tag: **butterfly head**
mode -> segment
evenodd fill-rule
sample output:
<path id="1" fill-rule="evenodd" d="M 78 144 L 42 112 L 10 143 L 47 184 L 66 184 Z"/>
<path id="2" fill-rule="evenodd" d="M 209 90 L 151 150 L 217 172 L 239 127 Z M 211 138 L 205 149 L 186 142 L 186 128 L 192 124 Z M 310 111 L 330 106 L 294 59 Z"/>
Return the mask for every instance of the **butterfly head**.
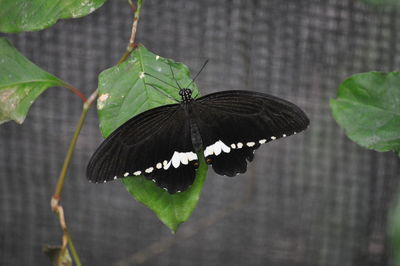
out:
<path id="1" fill-rule="evenodd" d="M 192 91 L 190 89 L 186 88 L 181 88 L 179 92 L 180 97 L 181 95 L 182 101 L 183 103 L 184 101 L 184 103 L 192 101 Z"/>

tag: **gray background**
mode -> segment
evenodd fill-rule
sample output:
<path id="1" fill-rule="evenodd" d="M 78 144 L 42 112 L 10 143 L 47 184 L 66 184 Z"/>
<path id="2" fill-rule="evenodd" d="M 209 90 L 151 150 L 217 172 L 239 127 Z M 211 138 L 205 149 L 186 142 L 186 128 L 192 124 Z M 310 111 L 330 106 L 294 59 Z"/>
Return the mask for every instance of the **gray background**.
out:
<path id="1" fill-rule="evenodd" d="M 351 142 L 331 117 L 328 103 L 342 80 L 355 73 L 376 70 L 398 70 L 400 65 L 400 11 L 395 9 L 376 9 L 355 0 L 257 0 L 249 1 L 231 0 L 207 1 L 189 0 L 144 0 L 138 40 L 155 53 L 185 62 L 195 73 L 207 57 L 211 60 L 197 82 L 203 94 L 227 89 L 246 89 L 270 93 L 290 100 L 302 107 L 310 117 L 311 127 L 305 133 L 271 143 L 258 150 L 256 158 L 245 175 L 230 179 L 217 176 L 210 170 L 199 205 L 190 219 L 174 236 L 147 208 L 133 200 L 119 181 L 97 186 L 87 182 L 84 173 L 89 157 L 101 141 L 96 113 L 93 107 L 82 131 L 65 186 L 62 202 L 71 233 L 84 265 L 299 265 L 311 266 L 391 265 L 390 249 L 386 235 L 388 210 L 396 195 L 400 170 L 400 160 L 393 154 L 368 151 Z M 32 107 L 23 126 L 11 122 L 0 126 L 0 265 L 51 265 L 41 251 L 43 244 L 60 244 L 61 231 L 49 204 L 61 165 L 81 110 L 80 99 L 63 88 L 52 88 L 45 92 Z M 32 61 L 89 94 L 97 85 L 97 75 L 103 70 L 114 65 L 124 51 L 130 34 L 131 12 L 124 0 L 110 0 L 92 15 L 79 19 L 61 21 L 51 28 L 38 32 L 9 35 L 15 46 Z"/>

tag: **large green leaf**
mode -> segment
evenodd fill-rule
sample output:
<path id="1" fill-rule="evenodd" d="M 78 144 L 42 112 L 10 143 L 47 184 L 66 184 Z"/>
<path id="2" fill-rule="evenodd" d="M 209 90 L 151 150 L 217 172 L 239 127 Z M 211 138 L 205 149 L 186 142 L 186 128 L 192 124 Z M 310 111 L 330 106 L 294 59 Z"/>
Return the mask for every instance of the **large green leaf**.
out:
<path id="1" fill-rule="evenodd" d="M 18 124 L 23 122 L 32 103 L 40 94 L 48 88 L 54 86 L 64 86 L 64 82 L 52 75 L 44 71 L 30 61 L 16 50 L 9 41 L 4 38 L 0 38 L 0 124 L 10 120 L 15 120 Z"/>
<path id="2" fill-rule="evenodd" d="M 186 86 L 191 83 L 190 73 L 185 65 L 161 57 L 150 52 L 140 44 L 125 62 L 102 72 L 99 77 L 99 97 L 97 103 L 101 132 L 105 138 L 114 130 L 133 116 L 152 108 L 166 104 L 177 103 L 173 99 L 180 99 L 176 81 L 182 86 Z M 206 175 L 207 166 L 199 154 L 200 166 L 197 170 L 195 182 L 187 191 L 171 195 L 148 180 L 141 176 L 124 178 L 123 183 L 135 199 L 149 207 L 172 231 L 176 231 L 178 226 L 189 218 L 198 201 Z M 195 98 L 199 95 L 198 89 L 193 82 L 190 87 Z"/>
<path id="3" fill-rule="evenodd" d="M 75 18 L 85 16 L 99 8 L 106 0 L 0 0 L 0 32 L 14 33 L 16 32 L 40 30 L 49 27 L 57 22 L 57 20 L 65 18 Z"/>
<path id="4" fill-rule="evenodd" d="M 394 72 L 386 73 L 380 72 L 368 72 L 354 75 L 346 80 L 340 85 L 336 99 L 331 99 L 330 104 L 333 116 L 340 126 L 344 128 L 347 135 L 355 142 L 367 148 L 382 152 L 391 150 L 397 152 L 400 156 L 400 72 Z"/>

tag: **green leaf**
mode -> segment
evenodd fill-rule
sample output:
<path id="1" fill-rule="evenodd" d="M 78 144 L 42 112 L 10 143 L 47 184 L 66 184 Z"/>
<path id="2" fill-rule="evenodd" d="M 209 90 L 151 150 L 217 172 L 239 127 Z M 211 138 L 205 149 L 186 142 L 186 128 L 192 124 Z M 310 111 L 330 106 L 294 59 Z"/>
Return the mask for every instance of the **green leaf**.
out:
<path id="1" fill-rule="evenodd" d="M 75 18 L 85 16 L 91 13 L 101 6 L 107 0 L 0 0 L 0 32 L 14 33 L 24 31 L 31 31 L 40 30 L 49 27 L 54 24 L 60 19 L 69 18 Z"/>
<path id="2" fill-rule="evenodd" d="M 400 0 L 360 0 L 363 2 L 372 6 L 377 7 L 396 7 L 400 6 Z"/>
<path id="3" fill-rule="evenodd" d="M 184 88 L 191 83 L 189 69 L 184 65 L 151 53 L 141 45 L 136 48 L 125 62 L 102 72 L 99 77 L 99 96 L 97 105 L 102 135 L 106 137 L 119 126 L 134 116 L 149 109 L 166 104 L 177 103 L 173 99 L 180 100 L 179 92 L 175 80 Z M 188 219 L 196 206 L 199 199 L 207 171 L 207 165 L 199 154 L 200 166 L 196 171 L 196 178 L 194 184 L 186 191 L 172 195 L 157 186 L 152 182 L 143 177 L 130 177 L 122 179 L 123 183 L 136 200 L 148 206 L 159 218 L 166 225 L 175 232 L 180 224 Z M 199 95 L 198 89 L 193 82 L 190 87 L 195 98 Z"/>
<path id="4" fill-rule="evenodd" d="M 126 187 L 130 194 L 132 194 L 136 200 L 148 206 L 159 218 L 167 226 L 175 233 L 179 225 L 189 219 L 196 206 L 199 199 L 206 176 L 208 167 L 202 155 L 198 154 L 200 165 L 196 172 L 196 177 L 193 185 L 187 190 L 183 192 L 174 194 L 172 195 L 157 186 L 152 182 L 141 176 L 139 177 L 135 177 L 123 178 L 122 181 Z"/>
<path id="5" fill-rule="evenodd" d="M 340 85 L 336 99 L 331 99 L 330 104 L 333 116 L 339 125 L 344 128 L 346 133 L 350 139 L 364 147 L 382 152 L 389 151 L 394 151 L 400 155 L 400 72 L 391 72 L 387 73 L 381 72 L 368 72 L 354 75 L 346 80 Z"/>
<path id="6" fill-rule="evenodd" d="M 30 61 L 16 50 L 9 41 L 4 38 L 0 38 L 0 124 L 10 120 L 15 120 L 18 124 L 23 122 L 32 103 L 40 94 L 48 88 L 54 86 L 65 86 L 64 82 L 52 75 L 44 71 Z"/>

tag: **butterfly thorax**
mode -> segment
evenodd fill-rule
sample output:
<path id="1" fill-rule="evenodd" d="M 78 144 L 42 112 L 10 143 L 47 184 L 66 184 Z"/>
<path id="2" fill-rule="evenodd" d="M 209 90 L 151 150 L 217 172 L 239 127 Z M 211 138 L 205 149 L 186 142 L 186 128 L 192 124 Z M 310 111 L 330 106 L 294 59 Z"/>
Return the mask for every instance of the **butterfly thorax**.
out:
<path id="1" fill-rule="evenodd" d="M 190 89 L 186 88 L 182 88 L 181 90 L 180 88 L 179 94 L 181 97 L 183 103 L 187 103 L 192 101 L 193 100 L 192 95 L 192 91 Z"/>

